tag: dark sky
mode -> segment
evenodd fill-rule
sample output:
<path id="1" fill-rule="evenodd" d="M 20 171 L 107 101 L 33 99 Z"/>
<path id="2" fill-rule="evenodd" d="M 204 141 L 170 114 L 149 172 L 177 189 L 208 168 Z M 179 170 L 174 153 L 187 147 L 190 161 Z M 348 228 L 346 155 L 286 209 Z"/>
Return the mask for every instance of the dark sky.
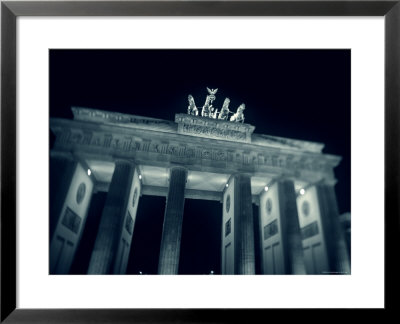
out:
<path id="1" fill-rule="evenodd" d="M 265 134 L 325 143 L 324 153 L 342 156 L 343 160 L 335 170 L 338 181 L 336 188 L 340 213 L 350 211 L 350 80 L 351 55 L 350 50 L 50 50 L 50 117 L 72 118 L 70 106 L 80 106 L 164 119 L 174 120 L 175 113 L 187 113 L 187 94 L 192 94 L 198 106 L 202 106 L 206 96 L 206 87 L 218 88 L 217 98 L 213 105 L 220 108 L 225 97 L 231 98 L 230 108 L 234 111 L 243 101 L 246 105 L 245 122 L 256 126 L 255 133 Z M 200 231 L 209 231 L 213 220 L 196 214 L 196 210 L 202 209 L 201 215 L 208 215 L 207 210 L 223 211 L 217 202 L 210 202 L 199 205 L 196 200 L 186 200 L 185 205 L 185 215 L 194 215 L 183 224 L 182 241 L 188 241 L 181 254 L 180 273 L 191 273 L 196 263 L 203 265 L 203 273 L 219 268 L 214 256 L 208 255 L 217 243 L 206 242 L 199 236 L 194 243 L 189 241 Z M 143 239 L 135 246 L 157 246 L 160 218 L 153 215 L 157 211 L 152 211 L 154 234 L 147 234 L 150 228 L 138 213 L 135 231 L 141 229 Z M 128 269 L 134 273 L 141 271 L 151 273 L 154 266 L 131 263 Z M 143 198 L 138 206 L 143 214 L 150 214 L 140 207 L 149 208 L 157 202 L 162 212 L 166 202 L 157 198 L 147 206 Z M 199 247 L 195 254 L 189 246 Z M 140 233 L 135 233 L 134 241 L 139 239 Z M 146 259 L 145 255 L 135 259 Z M 198 255 L 198 261 L 192 255 Z"/>

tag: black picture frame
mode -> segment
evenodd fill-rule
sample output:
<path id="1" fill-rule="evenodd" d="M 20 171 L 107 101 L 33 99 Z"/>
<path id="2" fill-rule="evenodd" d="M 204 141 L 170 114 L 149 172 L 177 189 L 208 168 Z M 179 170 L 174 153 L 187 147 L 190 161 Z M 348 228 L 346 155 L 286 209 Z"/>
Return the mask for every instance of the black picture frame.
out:
<path id="1" fill-rule="evenodd" d="M 185 309 L 24 309 L 16 309 L 16 162 L 16 42 L 17 38 L 16 19 L 20 16 L 384 16 L 385 20 L 385 215 L 385 310 L 377 310 L 381 316 L 396 308 L 395 297 L 398 276 L 393 263 L 398 255 L 396 239 L 399 233 L 399 176 L 400 68 L 400 0 L 390 1 L 383 0 L 379 1 L 270 1 L 169 1 L 69 1 L 1 1 L 1 244 L 1 322 L 10 323 L 86 323 L 90 322 L 113 323 L 175 323 L 234 322 L 238 320 L 238 314 L 257 321 L 269 310 Z M 287 313 L 279 312 L 280 320 L 285 320 Z M 304 317 L 304 312 L 300 312 L 299 316 Z"/>

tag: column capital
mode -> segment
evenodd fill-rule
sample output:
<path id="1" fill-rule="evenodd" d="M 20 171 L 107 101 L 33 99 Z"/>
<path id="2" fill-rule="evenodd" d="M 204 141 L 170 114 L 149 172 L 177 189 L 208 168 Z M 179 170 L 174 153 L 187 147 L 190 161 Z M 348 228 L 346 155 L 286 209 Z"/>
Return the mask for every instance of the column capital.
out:
<path id="1" fill-rule="evenodd" d="M 245 172 L 234 172 L 236 173 L 231 173 L 231 174 L 227 180 L 227 183 L 229 183 L 233 180 L 231 179 L 236 179 L 241 176 L 248 176 L 251 180 L 252 175 L 251 173 Z M 227 188 L 225 187 L 223 190 L 223 194 Z"/>
<path id="2" fill-rule="evenodd" d="M 288 176 L 284 175 L 280 175 L 274 178 L 273 178 L 267 183 L 266 184 L 267 187 L 272 187 L 274 184 L 283 182 L 284 181 L 290 181 L 294 182 L 294 179 Z M 263 192 L 262 190 L 261 194 Z"/>
<path id="3" fill-rule="evenodd" d="M 70 161 L 75 161 L 75 158 L 73 153 L 72 152 L 68 152 L 53 150 L 51 150 L 50 153 L 50 158 L 57 159 L 62 159 Z"/>
<path id="4" fill-rule="evenodd" d="M 117 165 L 118 164 L 135 165 L 136 165 L 135 161 L 132 159 L 115 158 L 114 159 L 114 163 Z"/>
<path id="5" fill-rule="evenodd" d="M 177 165 L 175 166 L 171 166 L 169 170 L 169 176 L 168 181 L 171 181 L 172 173 L 179 172 L 180 172 L 184 173 L 185 181 L 185 182 L 187 181 L 188 173 L 188 169 L 185 167 L 183 166 Z"/>
<path id="6" fill-rule="evenodd" d="M 330 178 L 324 178 L 319 181 L 320 182 L 315 183 L 315 185 L 325 185 L 334 187 L 338 181 L 336 180 L 338 179 L 332 178 L 334 179 Z"/>
<path id="7" fill-rule="evenodd" d="M 185 167 L 180 165 L 172 165 L 170 168 L 170 172 L 174 170 L 181 170 L 187 173 L 188 171 L 189 170 Z"/>
<path id="8" fill-rule="evenodd" d="M 233 174 L 232 172 L 231 177 L 242 176 L 249 176 L 249 177 L 253 176 L 253 173 L 249 172 L 236 172 L 234 173 Z"/>

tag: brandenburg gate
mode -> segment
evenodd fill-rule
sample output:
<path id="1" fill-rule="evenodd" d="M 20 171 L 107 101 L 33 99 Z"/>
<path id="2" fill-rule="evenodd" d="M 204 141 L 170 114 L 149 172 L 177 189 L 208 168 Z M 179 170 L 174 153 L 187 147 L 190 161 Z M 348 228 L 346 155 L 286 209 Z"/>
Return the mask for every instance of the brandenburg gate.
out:
<path id="1" fill-rule="evenodd" d="M 350 273 L 348 256 L 340 223 L 334 187 L 336 182 L 333 170 L 340 162 L 340 157 L 322 153 L 323 144 L 254 133 L 255 127 L 244 122 L 245 104 L 240 105 L 235 114 L 230 111 L 227 97 L 219 113 L 212 105 L 217 90 L 209 89 L 206 103 L 198 110 L 191 95 L 187 113 L 178 113 L 172 121 L 77 107 L 72 107 L 73 119 L 50 118 L 50 127 L 56 138 L 50 153 L 50 175 L 52 186 L 50 196 L 50 274 L 68 274 L 84 228 L 92 194 L 98 191 L 108 192 L 89 265 L 88 274 L 125 274 L 141 195 L 165 196 L 166 200 L 158 269 L 158 274 L 177 274 L 178 270 L 185 199 L 215 200 L 222 202 L 222 215 L 221 250 L 221 274 L 255 274 L 255 228 L 259 228 L 261 268 L 263 274 L 321 274 Z M 254 228 L 252 203 L 259 205 L 259 224 Z"/>

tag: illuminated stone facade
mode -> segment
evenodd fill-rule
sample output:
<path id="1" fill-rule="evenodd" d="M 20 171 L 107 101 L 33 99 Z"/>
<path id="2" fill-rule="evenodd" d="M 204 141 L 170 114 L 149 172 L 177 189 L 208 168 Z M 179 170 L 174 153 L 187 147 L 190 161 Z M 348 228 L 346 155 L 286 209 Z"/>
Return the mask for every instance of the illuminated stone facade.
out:
<path id="1" fill-rule="evenodd" d="M 184 200 L 188 198 L 220 201 L 222 205 L 221 266 L 223 274 L 254 274 L 254 231 L 252 203 L 259 205 L 260 256 L 262 272 L 266 274 L 351 273 L 339 221 L 334 188 L 336 181 L 333 170 L 340 162 L 340 157 L 322 153 L 323 144 L 258 134 L 253 125 L 178 113 L 174 121 L 170 121 L 77 107 L 73 107 L 74 120 L 51 118 L 50 127 L 56 138 L 50 154 L 52 168 L 60 171 L 59 165 L 70 171 L 64 173 L 50 202 L 51 218 L 50 273 L 68 273 L 83 228 L 92 191 L 108 191 L 89 268 L 91 274 L 125 273 L 140 195 L 165 196 L 167 200 L 159 265 L 159 274 L 177 274 Z M 88 199 L 78 211 L 75 195 L 81 200 Z M 88 182 L 83 190 L 79 183 Z"/>

